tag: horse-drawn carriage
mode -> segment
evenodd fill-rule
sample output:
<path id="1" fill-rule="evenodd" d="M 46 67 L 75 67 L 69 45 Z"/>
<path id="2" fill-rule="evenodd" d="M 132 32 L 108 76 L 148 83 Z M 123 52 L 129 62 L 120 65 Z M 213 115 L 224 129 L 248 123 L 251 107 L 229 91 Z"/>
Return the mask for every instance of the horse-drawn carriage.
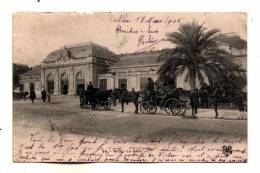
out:
<path id="1" fill-rule="evenodd" d="M 90 90 L 92 91 L 87 90 L 83 90 L 79 91 L 80 101 L 80 107 L 82 108 L 86 108 L 89 106 L 93 107 L 91 108 L 97 110 L 104 108 L 102 109 L 106 110 L 110 110 L 111 109 L 112 97 L 112 90 L 101 90 L 98 88 L 94 88 Z"/>
<path id="2" fill-rule="evenodd" d="M 167 114 L 175 116 L 179 116 L 183 115 L 186 111 L 188 103 L 189 98 L 188 97 L 188 93 L 184 90 L 181 88 L 175 88 L 177 89 L 173 89 L 166 92 L 155 91 L 151 93 L 151 92 L 144 91 L 141 95 L 140 104 L 140 110 L 142 113 L 151 114 L 155 114 L 157 111 L 158 107 L 162 110 L 164 110 Z"/>

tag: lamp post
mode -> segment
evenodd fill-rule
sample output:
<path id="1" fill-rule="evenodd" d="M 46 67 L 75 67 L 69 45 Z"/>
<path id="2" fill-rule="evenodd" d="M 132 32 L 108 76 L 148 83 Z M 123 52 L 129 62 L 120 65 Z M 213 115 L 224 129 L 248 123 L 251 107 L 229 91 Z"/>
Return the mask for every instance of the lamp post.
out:
<path id="1" fill-rule="evenodd" d="M 115 91 L 115 77 L 117 73 L 113 71 L 111 74 L 112 74 L 113 78 L 113 91 L 114 95 L 113 100 L 113 106 L 116 106 Z"/>

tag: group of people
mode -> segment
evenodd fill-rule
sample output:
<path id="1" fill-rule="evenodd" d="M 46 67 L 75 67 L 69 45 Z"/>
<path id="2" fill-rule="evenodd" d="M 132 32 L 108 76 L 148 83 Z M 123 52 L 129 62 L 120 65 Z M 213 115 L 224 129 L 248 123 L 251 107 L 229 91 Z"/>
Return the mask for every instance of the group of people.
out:
<path id="1" fill-rule="evenodd" d="M 51 93 L 49 90 L 47 93 L 45 89 L 43 89 L 43 91 L 41 93 L 43 102 L 47 101 L 46 100 L 46 97 L 48 97 L 48 102 L 50 102 L 51 97 Z"/>
<path id="2" fill-rule="evenodd" d="M 87 86 L 86 92 L 84 89 L 80 89 L 79 91 L 80 101 L 80 106 L 83 106 L 85 101 L 92 99 L 90 98 L 85 98 L 88 97 L 92 97 L 93 92 L 94 88 L 92 82 L 89 82 L 89 84 Z"/>
<path id="3" fill-rule="evenodd" d="M 41 93 L 41 97 L 44 103 L 45 101 L 46 103 L 46 98 L 48 98 L 48 102 L 50 102 L 51 93 L 49 90 L 47 93 L 45 89 L 43 89 L 43 91 Z M 30 89 L 30 98 L 33 104 L 34 102 L 34 101 L 36 98 L 36 94 L 34 90 L 35 89 Z"/>

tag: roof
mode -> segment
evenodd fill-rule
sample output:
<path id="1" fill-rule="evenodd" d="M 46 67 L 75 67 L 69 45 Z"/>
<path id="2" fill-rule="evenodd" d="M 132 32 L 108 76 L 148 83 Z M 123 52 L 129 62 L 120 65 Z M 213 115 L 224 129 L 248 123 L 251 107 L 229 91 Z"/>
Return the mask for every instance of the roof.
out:
<path id="1" fill-rule="evenodd" d="M 68 52 L 71 54 L 71 58 L 77 59 L 78 58 L 87 57 L 91 56 L 105 59 L 116 62 L 119 60 L 116 56 L 116 54 L 105 47 L 102 46 L 95 43 L 89 42 L 86 43 L 70 45 L 66 45 L 63 47 L 48 54 L 44 62 L 53 62 L 57 61 Z"/>
<path id="2" fill-rule="evenodd" d="M 111 66 L 110 68 L 128 67 L 132 66 L 136 66 L 153 65 L 161 65 L 164 61 L 165 60 L 160 60 L 158 59 L 160 55 L 160 51 L 147 51 L 149 52 L 133 53 L 120 55 L 118 56 L 121 60 L 121 61 Z"/>
<path id="3" fill-rule="evenodd" d="M 41 75 L 41 65 L 37 65 L 37 66 L 32 67 L 32 69 L 20 75 L 21 76 L 34 76 Z"/>

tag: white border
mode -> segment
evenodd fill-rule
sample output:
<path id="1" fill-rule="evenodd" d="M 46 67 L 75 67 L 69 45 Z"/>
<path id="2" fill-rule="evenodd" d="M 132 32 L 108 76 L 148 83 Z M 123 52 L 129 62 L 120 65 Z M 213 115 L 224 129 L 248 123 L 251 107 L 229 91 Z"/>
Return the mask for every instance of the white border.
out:
<path id="1" fill-rule="evenodd" d="M 194 173 L 213 172 L 225 172 L 246 173 L 244 172 L 256 173 L 260 171 L 259 152 L 260 143 L 259 140 L 260 125 L 259 116 L 260 118 L 259 100 L 258 102 L 260 86 L 258 73 L 260 66 L 260 43 L 257 41 L 260 40 L 260 20 L 258 19 L 259 13 L 258 11 L 260 6 L 259 0 L 168 0 L 112 0 L 43 0 L 39 3 L 35 0 L 8 0 L 0 2 L 0 82 L 1 80 L 0 89 L 0 128 L 3 128 L 0 132 L 0 172 L 15 172 L 19 173 L 42 172 L 86 172 L 90 171 L 97 172 L 116 172 L 149 172 L 164 172 L 168 171 L 173 172 L 190 172 Z M 248 12 L 248 67 L 249 115 L 249 123 L 248 127 L 249 133 L 249 163 L 245 164 L 188 164 L 178 163 L 168 164 L 164 163 L 154 164 L 71 164 L 32 164 L 12 163 L 12 99 L 11 95 L 12 91 L 12 73 L 11 69 L 12 59 L 12 14 L 19 11 L 58 11 L 81 12 L 112 11 L 146 11 L 153 12 L 151 11 L 186 12 Z"/>

